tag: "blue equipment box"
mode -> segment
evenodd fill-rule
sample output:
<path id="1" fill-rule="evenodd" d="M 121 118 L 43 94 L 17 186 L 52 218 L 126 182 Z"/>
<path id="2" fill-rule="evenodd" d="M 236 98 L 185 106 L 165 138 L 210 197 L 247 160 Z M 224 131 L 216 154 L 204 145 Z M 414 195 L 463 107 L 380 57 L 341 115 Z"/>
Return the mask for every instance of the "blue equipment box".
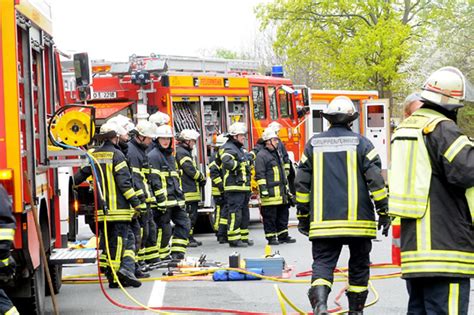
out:
<path id="1" fill-rule="evenodd" d="M 263 271 L 263 275 L 268 276 L 272 276 L 281 277 L 283 272 L 284 266 L 284 261 L 283 257 L 275 257 L 273 258 L 245 258 L 245 268 L 261 268 Z"/>

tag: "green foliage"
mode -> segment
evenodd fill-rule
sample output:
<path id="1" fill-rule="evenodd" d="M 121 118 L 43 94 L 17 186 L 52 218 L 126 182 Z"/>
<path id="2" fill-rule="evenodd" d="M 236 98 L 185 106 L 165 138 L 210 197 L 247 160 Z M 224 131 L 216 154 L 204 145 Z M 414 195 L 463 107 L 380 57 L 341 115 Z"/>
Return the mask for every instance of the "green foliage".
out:
<path id="1" fill-rule="evenodd" d="M 225 59 L 239 59 L 238 53 L 234 51 L 229 50 L 222 48 L 218 48 L 214 53 L 215 57 Z"/>
<path id="2" fill-rule="evenodd" d="M 458 117 L 458 123 L 462 131 L 467 135 L 472 138 L 474 138 L 474 104 L 472 103 L 468 103 L 470 104 L 466 104 L 463 108 L 459 110 Z"/>
<path id="3" fill-rule="evenodd" d="M 452 15 L 452 1 L 406 0 L 319 0 L 276 0 L 272 3 L 260 5 L 257 9 L 257 17 L 262 21 L 262 28 L 275 25 L 277 29 L 277 35 L 274 47 L 278 54 L 287 56 L 287 66 L 289 70 L 303 68 L 314 74 L 314 82 L 304 82 L 310 86 L 316 88 L 361 89 L 377 89 L 382 97 L 391 96 L 392 92 L 400 89 L 407 74 L 400 69 L 418 47 L 420 39 L 428 33 L 429 28 L 439 17 Z"/>

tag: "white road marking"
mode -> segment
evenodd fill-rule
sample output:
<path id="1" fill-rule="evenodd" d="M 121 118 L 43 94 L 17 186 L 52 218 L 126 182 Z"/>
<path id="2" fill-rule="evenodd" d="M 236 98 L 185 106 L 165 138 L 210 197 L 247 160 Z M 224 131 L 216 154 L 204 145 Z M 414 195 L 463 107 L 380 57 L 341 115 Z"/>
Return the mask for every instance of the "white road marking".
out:
<path id="1" fill-rule="evenodd" d="M 165 293 L 166 282 L 160 281 L 155 281 L 150 296 L 148 303 L 148 306 L 153 307 L 159 307 L 163 306 L 163 302 Z"/>

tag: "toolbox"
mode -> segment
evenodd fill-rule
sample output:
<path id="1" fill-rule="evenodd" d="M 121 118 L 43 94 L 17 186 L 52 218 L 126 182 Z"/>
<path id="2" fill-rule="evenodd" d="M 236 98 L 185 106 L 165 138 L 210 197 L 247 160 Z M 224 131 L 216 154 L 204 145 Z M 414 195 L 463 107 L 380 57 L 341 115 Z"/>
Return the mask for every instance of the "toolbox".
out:
<path id="1" fill-rule="evenodd" d="M 261 268 L 263 271 L 263 275 L 268 276 L 272 276 L 281 277 L 283 272 L 285 262 L 283 257 L 274 257 L 270 258 L 245 258 L 245 268 Z"/>

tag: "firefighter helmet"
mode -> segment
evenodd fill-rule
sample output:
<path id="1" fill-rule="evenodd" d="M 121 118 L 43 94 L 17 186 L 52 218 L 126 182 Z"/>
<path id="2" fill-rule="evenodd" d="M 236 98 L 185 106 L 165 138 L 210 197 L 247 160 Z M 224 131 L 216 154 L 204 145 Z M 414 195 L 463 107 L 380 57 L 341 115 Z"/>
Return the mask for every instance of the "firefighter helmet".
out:
<path id="1" fill-rule="evenodd" d="M 440 106 L 448 110 L 453 110 L 464 106 L 462 101 L 466 100 L 471 101 L 470 97 L 466 97 L 466 94 L 472 94 L 472 88 L 460 70 L 454 67 L 443 67 L 431 74 L 424 84 L 421 96 L 423 99 L 429 102 Z"/>
<path id="2" fill-rule="evenodd" d="M 358 118 L 360 114 L 356 110 L 354 105 L 350 98 L 346 96 L 337 96 L 330 102 L 328 106 L 324 111 L 322 115 L 326 119 L 332 124 L 348 124 Z"/>
<path id="3" fill-rule="evenodd" d="M 278 134 L 282 127 L 283 126 L 279 123 L 275 121 L 271 122 L 268 126 L 267 129 L 271 129 L 272 130 L 277 134 Z"/>
<path id="4" fill-rule="evenodd" d="M 146 120 L 142 120 L 140 121 L 139 121 L 135 129 L 136 131 L 139 135 L 144 137 L 155 138 L 157 133 L 157 126 L 154 124 Z"/>
<path id="5" fill-rule="evenodd" d="M 169 115 L 159 111 L 150 116 L 148 119 L 150 122 L 154 123 L 159 126 L 167 124 L 170 122 L 170 117 Z"/>
<path id="6" fill-rule="evenodd" d="M 183 129 L 179 134 L 178 140 L 183 141 L 191 140 L 195 140 L 196 141 L 200 135 L 200 133 L 193 129 Z"/>
<path id="7" fill-rule="evenodd" d="M 233 136 L 241 134 L 245 134 L 247 133 L 247 129 L 245 123 L 239 122 L 234 122 L 229 128 L 229 135 Z"/>
<path id="8" fill-rule="evenodd" d="M 171 126 L 167 125 L 162 125 L 156 128 L 156 137 L 159 138 L 173 138 L 173 132 Z"/>
<path id="9" fill-rule="evenodd" d="M 119 114 L 119 115 L 113 117 L 108 120 L 108 122 L 112 122 L 116 123 L 120 126 L 124 128 L 127 132 L 129 132 L 135 129 L 135 125 L 130 118 L 127 117 L 123 115 Z"/>
<path id="10" fill-rule="evenodd" d="M 275 138 L 278 138 L 277 134 L 273 128 L 269 127 L 267 128 L 266 128 L 262 135 L 262 140 L 265 141 Z"/>
<path id="11" fill-rule="evenodd" d="M 221 134 L 216 137 L 216 141 L 215 145 L 218 147 L 220 147 L 226 143 L 228 139 L 226 135 L 225 134 Z"/>
<path id="12" fill-rule="evenodd" d="M 114 135 L 114 137 L 120 135 L 126 134 L 127 133 L 124 128 L 123 128 L 116 123 L 114 122 L 105 122 L 100 128 L 100 134 L 103 135 L 108 134 L 110 133 L 112 137 L 112 132 Z"/>

